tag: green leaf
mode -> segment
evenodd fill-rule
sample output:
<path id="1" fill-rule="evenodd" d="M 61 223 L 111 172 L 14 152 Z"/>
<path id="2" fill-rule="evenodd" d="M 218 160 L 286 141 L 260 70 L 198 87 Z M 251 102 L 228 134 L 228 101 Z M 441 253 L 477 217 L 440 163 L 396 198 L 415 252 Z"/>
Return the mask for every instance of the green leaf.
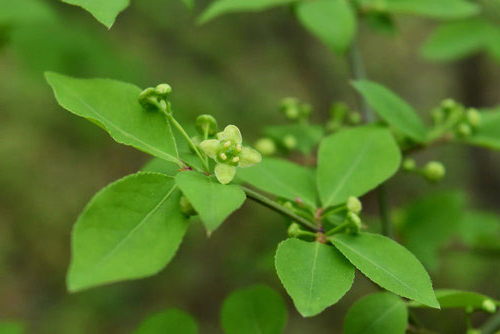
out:
<path id="1" fill-rule="evenodd" d="M 274 7 L 286 5 L 298 1 L 296 0 L 214 0 L 202 14 L 199 19 L 198 23 L 202 24 L 222 15 L 230 13 L 245 12 L 256 12 L 266 10 Z"/>
<path id="2" fill-rule="evenodd" d="M 282 146 L 283 146 L 283 139 L 289 135 L 293 136 L 297 142 L 297 149 L 305 154 L 310 154 L 318 145 L 324 134 L 323 127 L 317 125 L 301 124 L 286 124 L 288 125 L 270 126 L 264 128 L 264 134 L 269 137 Z"/>
<path id="3" fill-rule="evenodd" d="M 156 334 L 160 333 L 185 334 L 198 334 L 198 325 L 192 316 L 181 310 L 175 309 L 170 309 L 164 311 L 158 312 L 150 316 L 143 321 L 135 331 L 134 334 Z"/>
<path id="4" fill-rule="evenodd" d="M 405 304 L 400 298 L 393 294 L 385 292 L 379 292 L 364 297 L 356 302 L 349 310 L 345 318 L 343 333 L 346 334 L 405 334 L 408 320 L 408 311 Z"/>
<path id="5" fill-rule="evenodd" d="M 388 238 L 381 235 L 366 233 L 361 233 L 357 235 L 339 234 L 328 239 L 340 250 L 340 252 L 345 256 L 364 274 L 374 282 L 386 289 L 401 296 L 418 301 L 430 307 L 439 308 L 439 305 L 434 294 L 431 281 L 427 273 L 422 265 L 413 254 L 396 242 Z"/>
<path id="6" fill-rule="evenodd" d="M 353 82 L 353 85 L 358 91 L 367 101 L 378 115 L 391 126 L 413 139 L 419 142 L 425 142 L 426 138 L 426 129 L 421 119 L 413 108 L 405 101 L 388 89 L 377 83 L 365 80 L 361 80 Z"/>
<path id="7" fill-rule="evenodd" d="M 261 163 L 251 167 L 238 170 L 237 177 L 247 183 L 259 189 L 274 195 L 292 200 L 299 200 L 312 207 L 316 207 L 317 197 L 316 189 L 314 181 L 314 174 L 313 170 L 309 169 L 285 160 L 274 158 L 264 157 Z"/>
<path id="8" fill-rule="evenodd" d="M 324 207 L 335 205 L 345 202 L 349 196 L 361 196 L 386 180 L 396 172 L 400 164 L 401 154 L 397 145 L 389 130 L 383 128 L 371 126 L 364 126 L 339 132 L 325 138 L 320 144 L 318 156 L 317 187 Z"/>
<path id="9" fill-rule="evenodd" d="M 488 52 L 497 62 L 500 61 L 500 27 L 496 26 L 492 26 L 492 28 L 489 37 L 490 37 L 488 42 L 487 49 Z"/>
<path id="10" fill-rule="evenodd" d="M 164 174 L 173 177 L 177 174 L 179 170 L 178 166 L 162 159 L 158 158 L 153 158 L 141 168 L 141 171 L 146 172 L 152 172 Z"/>
<path id="11" fill-rule="evenodd" d="M 186 6 L 188 9 L 192 10 L 194 8 L 195 4 L 194 0 L 182 0 L 182 1 Z"/>
<path id="12" fill-rule="evenodd" d="M 222 222 L 232 213 L 241 207 L 245 200 L 246 196 L 239 186 L 231 184 L 229 185 L 223 185 L 214 178 L 195 171 L 184 171 L 177 174 L 176 179 L 176 183 L 198 213 L 206 228 L 209 234 L 219 227 Z"/>
<path id="13" fill-rule="evenodd" d="M 60 0 L 63 2 L 81 7 L 91 13 L 97 20 L 103 24 L 104 24 L 109 30 L 114 23 L 119 13 L 129 6 L 131 0 Z"/>
<path id="14" fill-rule="evenodd" d="M 55 14 L 51 7 L 44 1 L 38 0 L 26 0 L 20 1 L 4 0 L 0 0 L 0 25 L 19 25 L 51 21 L 56 18 Z"/>
<path id="15" fill-rule="evenodd" d="M 107 131 L 118 143 L 129 145 L 160 158 L 182 165 L 179 160 L 174 136 L 169 124 L 163 114 L 145 111 L 138 103 L 138 96 L 141 90 L 136 86 L 126 83 L 105 79 L 76 79 L 48 71 L 45 75 L 48 82 L 52 87 L 57 100 L 62 107 L 97 124 Z"/>
<path id="16" fill-rule="evenodd" d="M 141 278 L 155 274 L 165 267 L 177 251 L 188 225 L 187 221 L 179 208 L 180 194 L 173 179 L 165 175 L 152 173 L 138 173 L 123 178 L 108 186 L 95 195 L 77 220 L 72 233 L 72 259 L 67 279 L 68 289 L 72 292 L 103 284 L 126 280 Z"/>
<path id="17" fill-rule="evenodd" d="M 439 19 L 456 19 L 469 17 L 478 14 L 480 10 L 480 7 L 472 2 L 460 0 L 411 0 L 386 0 L 382 2 L 381 7 L 386 9 L 388 12 L 398 14 L 407 14 L 416 15 Z"/>
<path id="18" fill-rule="evenodd" d="M 297 16 L 300 22 L 314 35 L 322 41 L 334 51 L 339 53 L 343 53 L 347 51 L 351 44 L 355 35 L 357 27 L 356 15 L 354 10 L 347 0 L 320 0 L 316 1 L 304 1 L 297 4 Z"/>
<path id="19" fill-rule="evenodd" d="M 500 249 L 498 242 L 500 235 L 500 217 L 498 214 L 490 212 L 473 211 L 471 212 L 466 212 L 461 220 L 460 231 L 460 236 L 465 243 L 471 247 L 482 249 Z"/>
<path id="20" fill-rule="evenodd" d="M 464 308 L 471 307 L 475 309 L 481 309 L 485 300 L 490 300 L 498 306 L 500 305 L 499 301 L 485 295 L 473 292 L 464 291 L 448 289 L 439 289 L 435 291 L 436 297 L 442 309 L 449 308 Z M 411 307 L 422 307 L 425 306 L 419 303 L 413 302 L 408 305 Z"/>
<path id="21" fill-rule="evenodd" d="M 480 126 L 474 134 L 474 135 L 466 139 L 466 142 L 475 145 L 497 150 L 500 150 L 500 111 L 494 112 L 481 112 L 482 118 Z"/>
<path id="22" fill-rule="evenodd" d="M 15 321 L 4 321 L 0 322 L 0 334 L 20 334 L 25 333 L 25 327 L 22 323 Z"/>
<path id="23" fill-rule="evenodd" d="M 287 312 L 285 304 L 280 295 L 269 287 L 261 285 L 259 285 L 235 291 L 224 301 L 221 312 L 221 322 L 223 330 L 225 334 L 276 334 L 283 333 L 287 320 Z"/>
<path id="24" fill-rule="evenodd" d="M 420 54 L 425 58 L 432 61 L 452 61 L 464 58 L 481 51 L 488 45 L 492 29 L 491 25 L 485 19 L 472 19 L 468 20 L 458 21 L 445 24 L 435 29 L 425 42 L 420 50 Z"/>
<path id="25" fill-rule="evenodd" d="M 43 24 L 17 26 L 9 32 L 9 44 L 23 65 L 22 67 L 32 71 L 38 81 L 41 72 L 48 71 L 46 70 L 74 75 L 97 76 L 106 76 L 121 79 L 128 79 L 133 80 L 141 78 L 147 65 L 133 55 L 124 53 L 122 49 L 116 47 L 116 44 L 111 42 L 105 33 L 97 34 L 86 25 L 78 24 L 74 18 L 69 17 L 65 19 Z"/>
<path id="26" fill-rule="evenodd" d="M 438 265 L 438 252 L 441 246 L 448 242 L 455 233 L 459 230 L 464 213 L 465 205 L 465 196 L 459 192 L 440 192 L 422 198 L 410 204 L 406 209 L 404 214 L 405 218 L 402 225 L 402 235 L 405 246 L 428 268 L 432 270 L 436 270 Z"/>
<path id="27" fill-rule="evenodd" d="M 317 242 L 308 242 L 297 239 L 287 239 L 279 244 L 275 258 L 275 262 L 277 273 L 285 289 L 292 298 L 297 309 L 302 316 L 307 317 L 319 314 L 326 308 L 336 303 L 351 287 L 354 277 L 354 267 L 333 247 Z"/>

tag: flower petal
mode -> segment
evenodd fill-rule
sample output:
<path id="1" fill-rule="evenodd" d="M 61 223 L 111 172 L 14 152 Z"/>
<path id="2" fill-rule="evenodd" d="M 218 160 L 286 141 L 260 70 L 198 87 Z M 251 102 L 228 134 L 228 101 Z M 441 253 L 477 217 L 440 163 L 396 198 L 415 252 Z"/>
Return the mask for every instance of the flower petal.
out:
<path id="1" fill-rule="evenodd" d="M 217 149 L 218 149 L 220 145 L 220 141 L 216 139 L 210 139 L 202 141 L 199 145 L 201 149 L 209 158 L 214 159 L 215 159 L 217 153 Z"/>
<path id="2" fill-rule="evenodd" d="M 215 173 L 216 177 L 221 184 L 226 184 L 230 183 L 233 179 L 235 175 L 236 171 L 236 167 L 234 166 L 229 165 L 225 164 L 217 164 L 215 167 Z"/>
<path id="3" fill-rule="evenodd" d="M 240 160 L 238 166 L 243 168 L 252 166 L 261 162 L 262 161 L 262 157 L 260 153 L 256 150 L 250 147 L 246 146 L 244 147 L 243 147 L 241 152 L 239 156 Z"/>
<path id="4" fill-rule="evenodd" d="M 235 144 L 241 144 L 242 142 L 242 136 L 240 130 L 234 125 L 229 125 L 225 127 L 225 128 L 222 135 L 223 139 L 232 141 Z"/>

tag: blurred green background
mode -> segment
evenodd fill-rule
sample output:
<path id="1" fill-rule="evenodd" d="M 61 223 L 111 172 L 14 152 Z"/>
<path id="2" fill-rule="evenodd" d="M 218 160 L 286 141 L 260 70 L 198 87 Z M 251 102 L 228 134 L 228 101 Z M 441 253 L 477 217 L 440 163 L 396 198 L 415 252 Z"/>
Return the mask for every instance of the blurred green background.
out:
<path id="1" fill-rule="evenodd" d="M 221 125 L 237 124 L 250 142 L 260 138 L 259 127 L 284 121 L 276 106 L 283 97 L 296 96 L 314 105 L 314 122 L 325 122 L 331 102 L 345 101 L 355 109 L 356 96 L 348 84 L 349 72 L 345 59 L 335 56 L 296 22 L 291 11 L 284 8 L 253 14 L 231 15 L 202 26 L 196 25 L 196 17 L 209 1 L 198 1 L 193 13 L 178 0 L 137 0 L 120 16 L 110 32 L 80 8 L 46 0 L 45 7 L 28 11 L 22 20 L 0 21 L 0 319 L 24 322 L 29 333 L 129 333 L 148 314 L 169 307 L 183 308 L 200 321 L 201 333 L 220 333 L 219 312 L 223 299 L 234 289 L 257 283 L 265 283 L 277 289 L 289 304 L 289 323 L 285 333 L 339 333 L 349 306 L 362 295 L 378 289 L 358 273 L 354 287 L 340 302 L 313 319 L 301 319 L 274 273 L 273 258 L 277 243 L 286 237 L 285 224 L 281 217 L 249 202 L 208 239 L 199 222 L 190 229 L 177 255 L 167 268 L 155 277 L 98 288 L 72 295 L 65 291 L 65 276 L 70 256 L 70 233 L 74 221 L 92 195 L 103 186 L 140 168 L 149 159 L 145 154 L 116 143 L 98 127 L 65 111 L 58 106 L 42 75 L 46 69 L 80 77 L 106 77 L 132 82 L 144 88 L 164 81 L 172 85 L 174 110 L 184 122 L 192 122 L 199 113 L 213 114 Z M 452 97 L 470 106 L 492 107 L 499 102 L 500 64 L 483 55 L 448 64 L 427 63 L 418 56 L 418 48 L 435 25 L 433 21 L 401 17 L 396 20 L 398 34 L 375 33 L 362 25 L 359 40 L 369 77 L 392 88 L 425 114 L 445 97 Z M 389 200 L 392 207 L 404 206 L 422 195 L 445 189 L 462 189 L 467 208 L 499 213 L 500 153 L 460 146 L 431 149 L 417 156 L 418 161 L 439 160 L 447 165 L 448 176 L 440 186 L 433 186 L 414 176 L 398 175 L 389 184 Z M 436 288 L 467 289 L 499 297 L 500 252 L 469 252 L 452 239 L 445 245 L 439 245 L 439 263 L 427 262 Z M 421 311 L 424 325 L 443 333 L 460 333 L 466 328 L 459 311 Z M 376 199 L 369 195 L 363 198 L 367 215 L 377 213 Z M 479 324 L 485 318 L 480 313 L 475 319 Z"/>

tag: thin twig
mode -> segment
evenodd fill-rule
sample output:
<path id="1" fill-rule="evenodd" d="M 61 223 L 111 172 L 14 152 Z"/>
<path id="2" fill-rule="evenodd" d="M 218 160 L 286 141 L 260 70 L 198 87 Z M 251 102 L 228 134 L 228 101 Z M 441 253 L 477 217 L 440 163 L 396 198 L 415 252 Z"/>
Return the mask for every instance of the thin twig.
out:
<path id="1" fill-rule="evenodd" d="M 275 211 L 291 219 L 303 227 L 310 231 L 317 232 L 318 230 L 317 226 L 312 222 L 296 214 L 292 211 L 288 209 L 276 202 L 266 197 L 255 191 L 243 186 L 240 186 L 242 190 L 246 193 L 247 197 Z"/>

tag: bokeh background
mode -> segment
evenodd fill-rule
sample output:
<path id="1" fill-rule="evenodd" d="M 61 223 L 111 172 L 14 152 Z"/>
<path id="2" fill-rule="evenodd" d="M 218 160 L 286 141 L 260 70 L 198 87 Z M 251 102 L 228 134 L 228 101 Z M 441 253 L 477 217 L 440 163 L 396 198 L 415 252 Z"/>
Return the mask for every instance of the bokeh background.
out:
<path id="1" fill-rule="evenodd" d="M 147 314 L 169 307 L 177 307 L 192 313 L 200 323 L 201 333 L 220 333 L 219 312 L 223 299 L 234 289 L 261 282 L 275 288 L 284 296 L 290 309 L 286 333 L 339 333 L 348 308 L 356 299 L 378 289 L 358 273 L 353 289 L 337 304 L 313 319 L 301 319 L 274 273 L 273 258 L 277 243 L 285 238 L 285 223 L 281 217 L 249 202 L 208 239 L 199 222 L 192 225 L 175 259 L 159 274 L 151 278 L 93 289 L 72 295 L 65 290 L 65 276 L 70 257 L 70 233 L 77 216 L 94 193 L 107 184 L 138 169 L 149 160 L 145 154 L 116 143 L 98 127 L 65 111 L 57 105 L 49 86 L 44 82 L 43 71 L 50 70 L 80 77 L 108 77 L 134 83 L 142 87 L 168 81 L 173 87 L 173 104 L 180 119 L 191 123 L 200 112 L 214 115 L 221 125 L 237 124 L 250 142 L 259 139 L 261 126 L 285 122 L 277 107 L 282 97 L 295 96 L 314 105 L 313 121 L 318 123 L 326 121 L 331 102 L 344 101 L 356 109 L 356 96 L 348 84 L 349 72 L 345 58 L 334 55 L 298 24 L 290 10 L 282 8 L 255 14 L 228 15 L 203 26 L 196 25 L 196 17 L 209 1 L 197 1 L 194 11 L 188 10 L 181 1 L 137 0 L 120 16 L 110 32 L 80 8 L 46 0 L 47 11 L 29 13 L 32 17 L 15 25 L 0 21 L 0 320 L 13 320 L 24 323 L 29 333 L 129 333 Z M 418 48 L 436 25 L 434 21 L 405 17 L 396 18 L 397 33 L 376 33 L 362 25 L 359 42 L 369 77 L 393 89 L 410 102 L 428 118 L 428 111 L 446 97 L 452 97 L 469 106 L 493 107 L 500 102 L 500 63 L 481 54 L 457 62 L 436 64 L 424 61 L 418 56 Z M 447 165 L 448 177 L 439 185 L 430 185 L 416 176 L 398 175 L 388 185 L 389 201 L 392 208 L 402 207 L 423 195 L 438 191 L 463 189 L 461 200 L 468 209 L 500 213 L 500 153 L 462 146 L 451 146 L 433 149 L 417 156 L 419 162 L 438 159 Z M 500 251 L 471 252 L 452 239 L 440 246 L 439 255 L 429 266 L 435 287 L 474 290 L 499 298 Z M 459 311 L 421 311 L 422 322 L 440 333 L 461 333 L 465 325 Z M 366 216 L 377 213 L 377 203 L 372 194 L 363 198 Z M 480 314 L 473 320 L 479 324 L 486 318 Z"/>

